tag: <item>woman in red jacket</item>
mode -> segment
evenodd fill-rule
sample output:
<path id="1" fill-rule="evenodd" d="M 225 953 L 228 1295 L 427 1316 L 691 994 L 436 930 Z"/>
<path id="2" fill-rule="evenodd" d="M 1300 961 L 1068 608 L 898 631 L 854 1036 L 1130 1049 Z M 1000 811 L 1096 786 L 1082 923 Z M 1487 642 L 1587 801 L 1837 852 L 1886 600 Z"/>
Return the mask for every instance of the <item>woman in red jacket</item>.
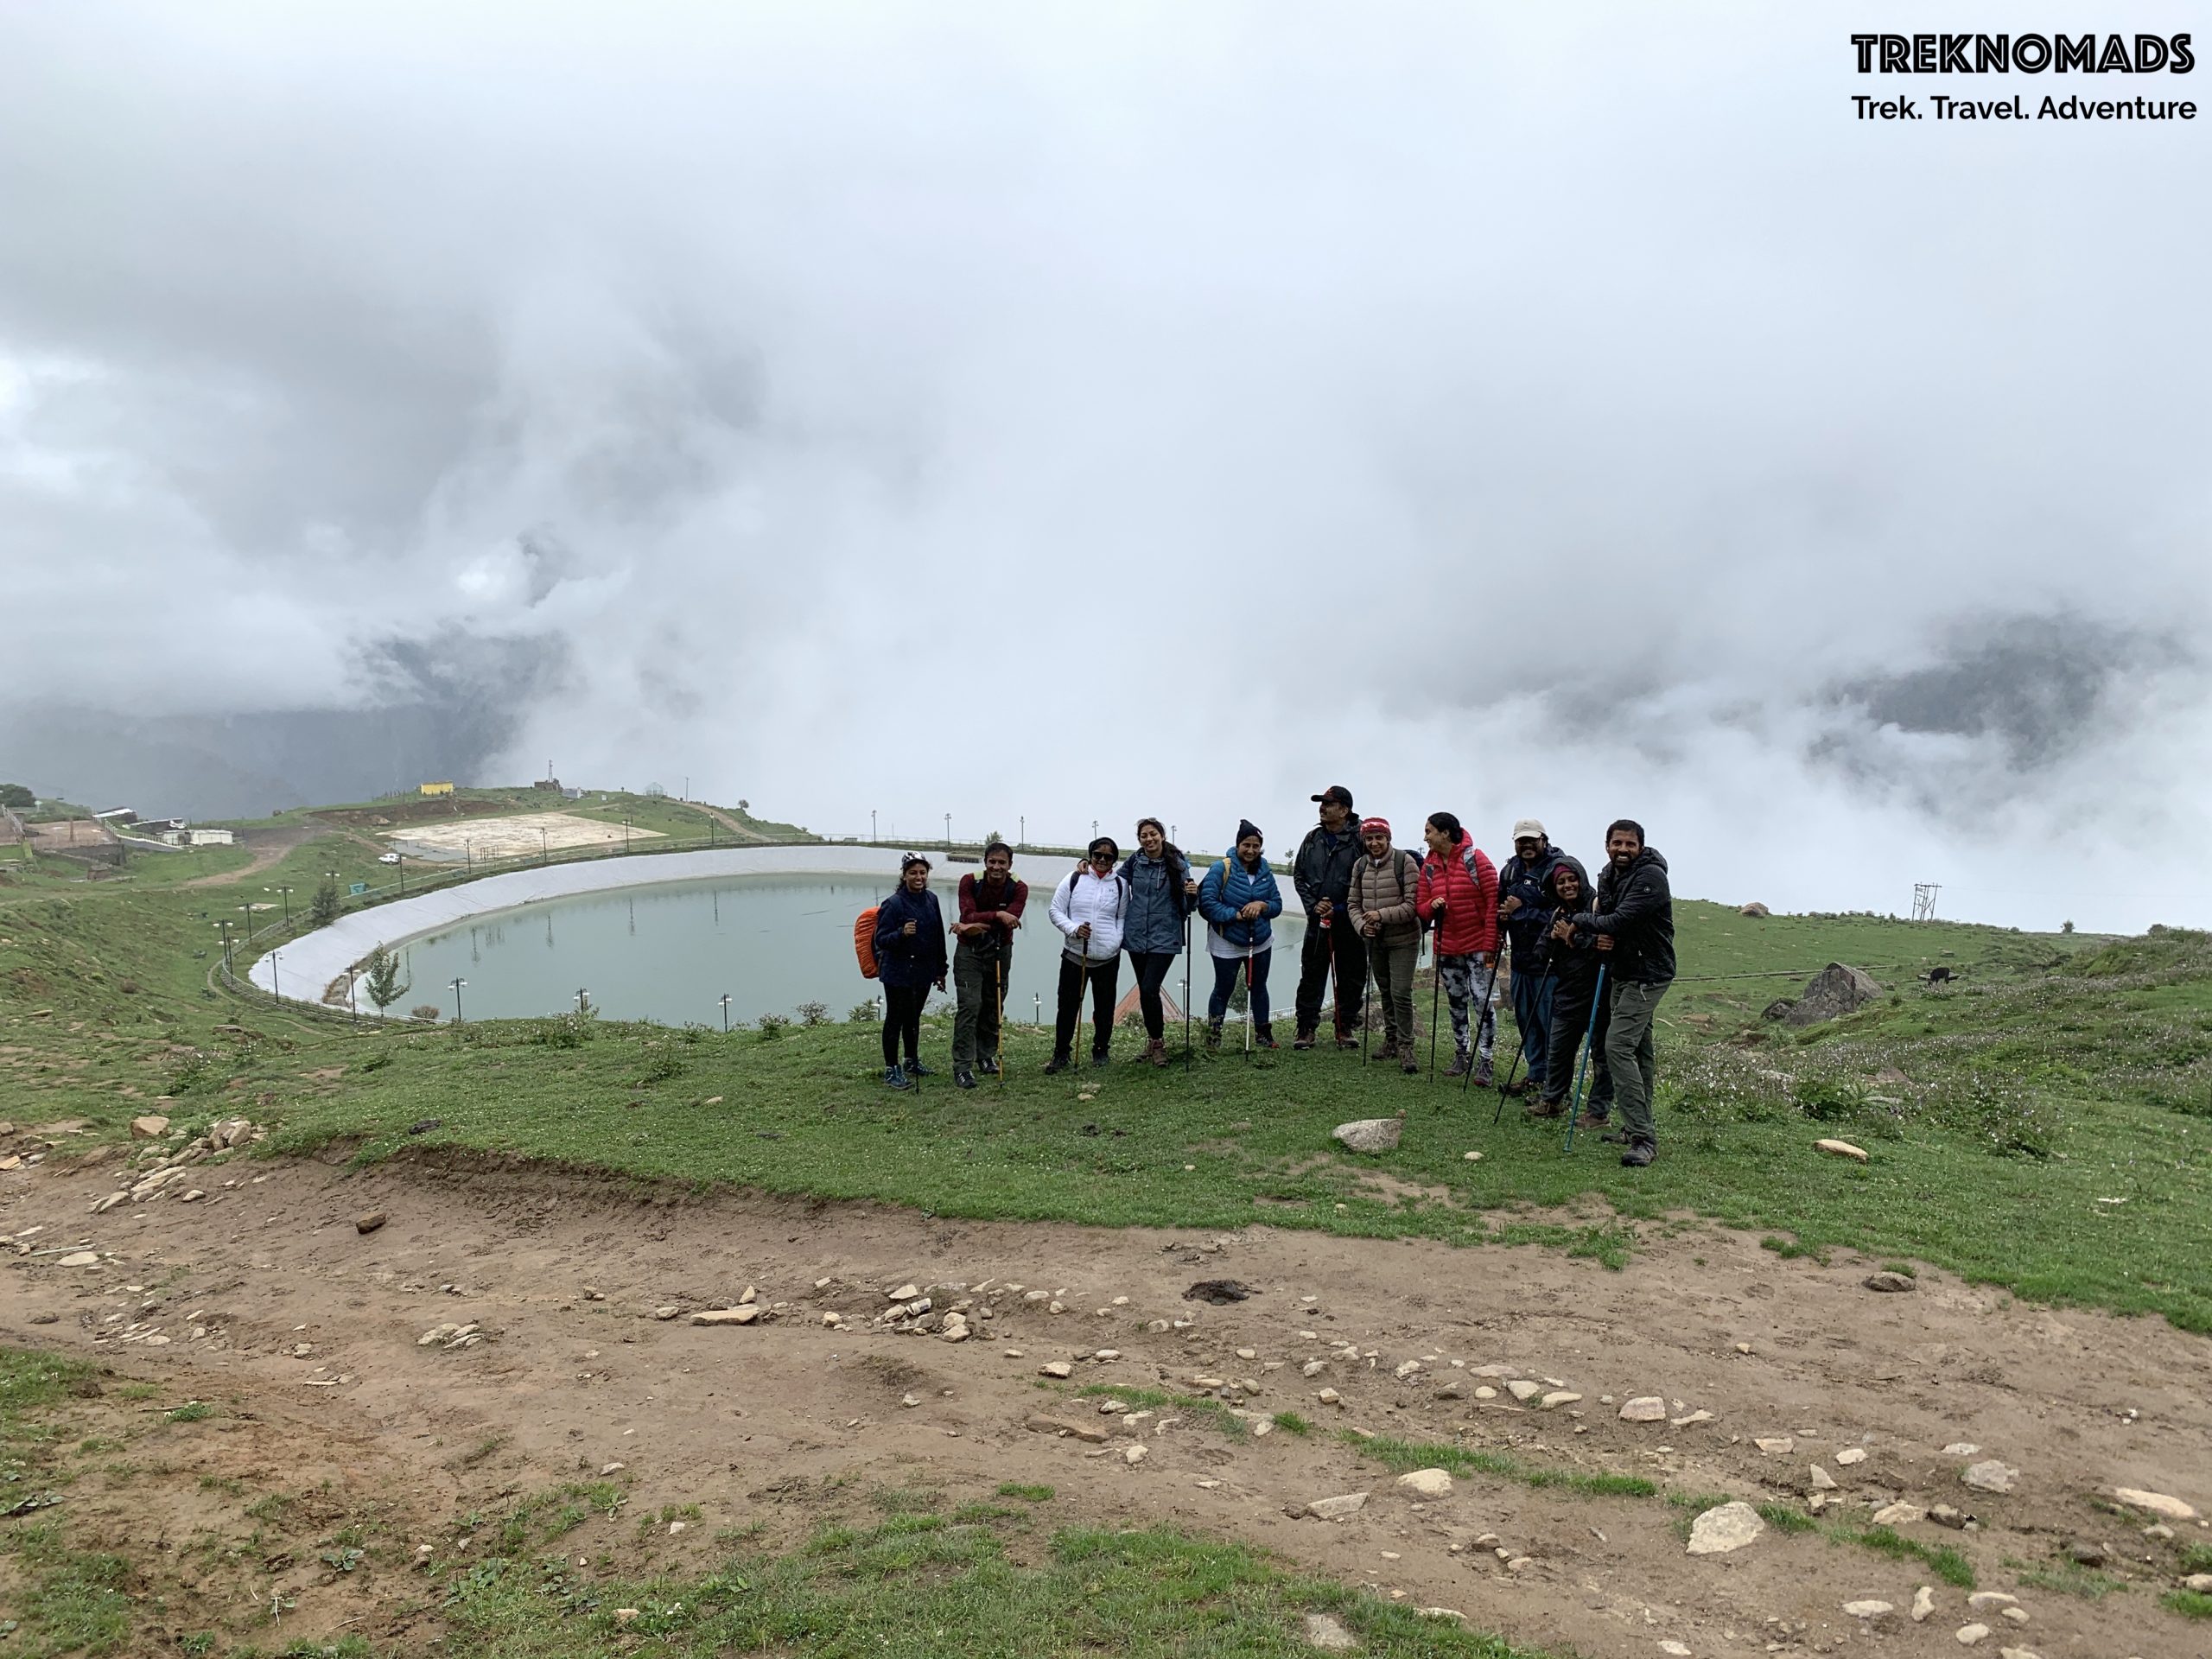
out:
<path id="1" fill-rule="evenodd" d="M 1446 1076 L 1462 1077 L 1473 1064 L 1476 1084 L 1491 1084 L 1497 997 L 1494 963 L 1497 944 L 1497 875 L 1491 860 L 1477 847 L 1453 813 L 1436 812 L 1427 819 L 1423 832 L 1429 851 L 1421 870 L 1417 904 L 1418 915 L 1433 925 L 1435 963 L 1449 1007 L 1455 1039 L 1455 1058 Z M 1483 997 L 1478 1039 L 1471 1045 L 1470 1004 Z"/>

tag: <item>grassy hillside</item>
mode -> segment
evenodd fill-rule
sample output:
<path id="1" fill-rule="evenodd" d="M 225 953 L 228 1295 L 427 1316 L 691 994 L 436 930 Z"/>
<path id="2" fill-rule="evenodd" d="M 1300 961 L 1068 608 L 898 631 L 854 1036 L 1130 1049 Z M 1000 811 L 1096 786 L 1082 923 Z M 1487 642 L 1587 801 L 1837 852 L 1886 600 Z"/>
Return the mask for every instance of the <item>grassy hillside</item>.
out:
<path id="1" fill-rule="evenodd" d="M 365 1157 L 435 1146 L 507 1151 L 648 1176 L 912 1204 L 944 1214 L 1228 1227 L 1251 1222 L 1464 1242 L 1553 1242 L 1618 1262 L 1640 1233 L 1686 1212 L 1775 1232 L 1777 1247 L 1929 1261 L 2032 1296 L 2163 1313 L 2190 1329 L 2211 1330 L 2212 943 L 2179 931 L 2113 943 L 1859 917 L 1746 918 L 1723 906 L 1686 902 L 1677 911 L 1683 979 L 1662 1010 L 1662 1162 L 1638 1174 L 1586 1140 L 1565 1156 L 1557 1127 L 1491 1122 L 1493 1100 L 1328 1053 L 1199 1057 L 1192 1076 L 1119 1065 L 1094 1080 L 1042 1077 L 1046 1038 L 1018 1031 L 1007 1083 L 967 1095 L 935 1078 L 919 1096 L 893 1096 L 877 1083 L 874 1029 L 839 1026 L 730 1033 L 562 1020 L 355 1031 L 317 1016 L 239 1001 L 209 986 L 219 919 L 289 883 L 299 908 L 322 870 L 373 872 L 370 846 L 340 833 L 309 839 L 248 884 L 172 891 L 116 881 L 58 892 L 0 887 L 0 1079 L 19 1123 L 76 1117 L 111 1134 L 161 1096 L 188 1122 L 245 1104 L 281 1127 L 280 1147 L 357 1142 Z M 1882 1001 L 1846 1019 L 1795 1031 L 1758 1016 L 1831 959 L 1860 965 L 1889 989 Z M 1332 1156 L 1332 1124 L 1406 1109 L 1405 1146 L 1381 1160 Z M 1871 1149 L 1865 1166 L 1816 1154 L 1811 1141 L 1834 1134 Z M 1522 1212 L 1592 1200 L 1580 1222 Z M 1921 982 L 1935 964 L 1961 976 L 1948 989 Z M 938 1026 L 925 1042 L 942 1058 L 950 1031 Z"/>

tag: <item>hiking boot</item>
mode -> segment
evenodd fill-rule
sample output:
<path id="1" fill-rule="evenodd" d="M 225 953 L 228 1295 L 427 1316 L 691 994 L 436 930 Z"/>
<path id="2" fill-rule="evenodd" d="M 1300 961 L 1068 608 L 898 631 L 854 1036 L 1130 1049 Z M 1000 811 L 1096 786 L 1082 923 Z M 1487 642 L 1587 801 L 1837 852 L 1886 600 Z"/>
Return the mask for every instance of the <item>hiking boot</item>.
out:
<path id="1" fill-rule="evenodd" d="M 998 1076 L 1001 1069 L 995 1056 L 982 1058 L 977 1064 L 976 1070 L 982 1074 L 987 1076 Z"/>
<path id="2" fill-rule="evenodd" d="M 901 1066 L 894 1064 L 885 1070 L 884 1081 L 887 1086 L 894 1090 L 905 1090 L 912 1086 L 906 1071 Z"/>
<path id="3" fill-rule="evenodd" d="M 1090 1063 L 1094 1070 L 1103 1069 L 1109 1064 L 1110 1055 L 1108 1051 L 1094 1051 Z"/>
<path id="4" fill-rule="evenodd" d="M 1394 1039 L 1386 1038 L 1375 1057 L 1387 1062 L 1399 1058 L 1397 1042 Z"/>
<path id="5" fill-rule="evenodd" d="M 1155 1068 L 1163 1068 L 1170 1065 L 1164 1039 L 1154 1039 L 1149 1042 L 1145 1056 Z"/>
<path id="6" fill-rule="evenodd" d="M 956 1065 L 954 1071 L 954 1080 L 957 1087 L 963 1089 L 974 1089 L 976 1085 L 975 1075 L 968 1066 Z"/>
<path id="7" fill-rule="evenodd" d="M 933 1071 L 922 1064 L 918 1058 L 908 1059 L 905 1069 L 909 1076 L 917 1077 L 934 1075 Z"/>
<path id="8" fill-rule="evenodd" d="M 1336 1034 L 1336 1046 L 1338 1051 L 1357 1051 L 1360 1046 L 1360 1039 L 1340 1028 Z"/>
<path id="9" fill-rule="evenodd" d="M 1069 1069 L 1072 1063 L 1071 1055 L 1064 1052 L 1054 1053 L 1042 1069 L 1045 1075 L 1053 1075 Z"/>
<path id="10" fill-rule="evenodd" d="M 1501 1093 L 1507 1097 L 1516 1098 L 1523 1097 L 1529 1092 L 1530 1085 L 1526 1078 L 1510 1080 L 1501 1087 Z"/>
<path id="11" fill-rule="evenodd" d="M 1272 1033 L 1271 1024 L 1262 1021 L 1257 1027 L 1255 1039 L 1257 1046 L 1272 1051 L 1277 1049 L 1278 1045 Z"/>
<path id="12" fill-rule="evenodd" d="M 1223 1022 L 1219 1020 L 1209 1020 L 1203 1045 L 1208 1051 L 1217 1051 L 1222 1046 Z M 1311 1047 L 1311 1040 L 1309 1037 L 1300 1046 Z"/>
<path id="13" fill-rule="evenodd" d="M 1530 1119 L 1554 1119 L 1565 1116 L 1567 1109 L 1564 1099 L 1552 1099 L 1545 1098 L 1531 1103 L 1525 1108 L 1525 1116 Z"/>
<path id="14" fill-rule="evenodd" d="M 1491 1056 L 1484 1055 L 1477 1061 L 1472 1082 L 1475 1086 L 1491 1087 L 1495 1082 L 1494 1071 Z"/>
<path id="15" fill-rule="evenodd" d="M 1456 1078 L 1465 1077 L 1471 1069 L 1470 1057 L 1463 1052 L 1456 1053 L 1444 1075 L 1448 1078 Z"/>
<path id="16" fill-rule="evenodd" d="M 1609 1128 L 1611 1122 L 1609 1116 L 1606 1112 L 1586 1107 L 1576 1119 L 1576 1125 L 1580 1129 L 1601 1132 Z"/>
<path id="17" fill-rule="evenodd" d="M 1630 1142 L 1627 1151 L 1622 1155 L 1621 1162 L 1624 1166 L 1639 1168 L 1649 1166 L 1656 1159 L 1656 1145 L 1653 1141 L 1638 1140 Z"/>
<path id="18" fill-rule="evenodd" d="M 1421 1070 L 1420 1063 L 1410 1051 L 1401 1060 L 1401 1069 L 1403 1073 L 1409 1075 L 1418 1074 Z"/>
<path id="19" fill-rule="evenodd" d="M 1315 1029 L 1301 1027 L 1295 1032 L 1293 1043 L 1294 1049 L 1301 1051 L 1311 1050 L 1316 1046 L 1316 1033 Z"/>

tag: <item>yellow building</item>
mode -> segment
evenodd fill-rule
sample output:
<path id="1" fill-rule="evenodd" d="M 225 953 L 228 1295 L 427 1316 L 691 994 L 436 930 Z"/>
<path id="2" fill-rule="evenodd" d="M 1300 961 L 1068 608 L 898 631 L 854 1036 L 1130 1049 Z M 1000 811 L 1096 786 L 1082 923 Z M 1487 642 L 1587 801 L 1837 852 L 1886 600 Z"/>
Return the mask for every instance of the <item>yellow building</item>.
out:
<path id="1" fill-rule="evenodd" d="M 450 781 L 423 782 L 419 786 L 419 794 L 424 798 L 452 795 L 455 785 Z"/>

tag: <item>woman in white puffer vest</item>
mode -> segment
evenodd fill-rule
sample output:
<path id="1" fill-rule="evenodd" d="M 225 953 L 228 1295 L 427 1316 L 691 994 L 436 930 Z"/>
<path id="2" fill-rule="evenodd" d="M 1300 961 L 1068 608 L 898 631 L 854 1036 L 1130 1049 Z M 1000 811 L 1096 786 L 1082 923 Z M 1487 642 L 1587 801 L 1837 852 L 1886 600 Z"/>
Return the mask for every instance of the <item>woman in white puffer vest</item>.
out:
<path id="1" fill-rule="evenodd" d="M 1091 995 L 1093 1015 L 1092 1064 L 1103 1067 L 1109 1059 L 1123 929 L 1129 901 L 1129 884 L 1115 869 L 1119 849 L 1110 836 L 1101 836 L 1089 845 L 1086 862 L 1077 867 L 1055 889 L 1050 908 L 1051 919 L 1065 938 L 1058 986 L 1053 1055 L 1044 1069 L 1048 1075 L 1065 1070 L 1073 1063 L 1072 1043 L 1086 988 Z"/>

